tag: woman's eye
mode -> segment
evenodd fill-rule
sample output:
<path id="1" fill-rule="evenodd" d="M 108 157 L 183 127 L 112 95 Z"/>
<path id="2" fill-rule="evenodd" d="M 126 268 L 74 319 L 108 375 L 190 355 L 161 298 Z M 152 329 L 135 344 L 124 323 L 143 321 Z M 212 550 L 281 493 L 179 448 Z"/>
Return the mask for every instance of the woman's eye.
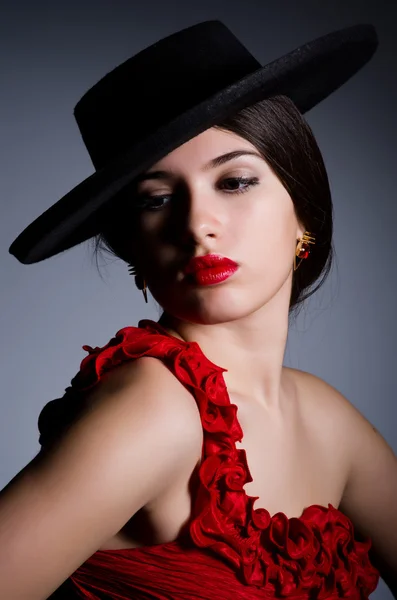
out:
<path id="1" fill-rule="evenodd" d="M 164 200 L 171 197 L 171 195 L 141 195 L 135 200 L 134 205 L 135 208 L 140 208 L 146 210 L 157 210 L 163 207 L 165 205 L 160 203 Z"/>
<path id="2" fill-rule="evenodd" d="M 249 190 L 253 186 L 259 184 L 259 179 L 256 177 L 249 178 L 243 177 L 236 177 L 230 178 L 230 177 L 222 180 L 219 186 L 221 190 L 223 190 L 230 194 L 237 193 L 243 193 Z M 154 211 L 161 209 L 167 204 L 167 200 L 172 199 L 173 194 L 161 195 L 147 195 L 139 196 L 134 204 L 138 208 Z"/>
<path id="3" fill-rule="evenodd" d="M 226 183 L 226 187 L 229 191 L 239 193 L 243 192 L 248 191 L 250 187 L 258 184 L 260 180 L 256 177 L 249 178 L 239 177 L 229 178 L 223 180 L 223 183 Z"/>

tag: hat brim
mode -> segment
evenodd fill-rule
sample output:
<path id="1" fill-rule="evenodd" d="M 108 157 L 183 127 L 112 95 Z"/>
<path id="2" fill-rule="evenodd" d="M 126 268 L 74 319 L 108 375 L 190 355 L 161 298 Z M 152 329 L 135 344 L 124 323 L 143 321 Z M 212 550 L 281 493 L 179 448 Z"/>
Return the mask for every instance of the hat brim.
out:
<path id="1" fill-rule="evenodd" d="M 100 223 L 96 217 L 99 210 L 138 175 L 174 149 L 235 113 L 250 105 L 268 97 L 281 94 L 290 97 L 302 114 L 308 111 L 340 87 L 370 60 L 378 45 L 376 31 L 372 25 L 356 25 L 327 35 L 310 42 L 265 65 L 185 112 L 142 141 L 84 180 L 27 226 L 11 245 L 8 252 L 24 264 L 33 264 L 54 256 L 87 240 L 100 232 Z"/>

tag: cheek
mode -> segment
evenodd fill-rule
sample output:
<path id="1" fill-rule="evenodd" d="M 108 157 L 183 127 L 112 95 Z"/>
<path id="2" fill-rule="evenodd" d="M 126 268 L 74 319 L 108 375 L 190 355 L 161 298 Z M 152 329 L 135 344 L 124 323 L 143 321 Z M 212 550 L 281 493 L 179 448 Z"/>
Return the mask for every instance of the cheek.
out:
<path id="1" fill-rule="evenodd" d="M 282 187 L 283 190 L 267 194 L 262 194 L 252 206 L 250 211 L 243 210 L 236 216 L 234 237 L 243 241 L 251 251 L 258 253 L 259 257 L 271 257 L 277 262 L 293 258 L 293 254 L 296 244 L 296 231 L 297 223 L 293 204 L 291 198 Z"/>

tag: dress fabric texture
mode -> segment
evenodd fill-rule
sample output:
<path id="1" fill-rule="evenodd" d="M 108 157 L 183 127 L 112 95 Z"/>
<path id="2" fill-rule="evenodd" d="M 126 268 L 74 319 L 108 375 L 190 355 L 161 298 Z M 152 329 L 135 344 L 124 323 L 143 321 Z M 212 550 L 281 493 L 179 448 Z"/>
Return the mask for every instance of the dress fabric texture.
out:
<path id="1" fill-rule="evenodd" d="M 191 517 L 176 541 L 139 548 L 97 551 L 80 566 L 50 598 L 54 599 L 119 600 L 142 599 L 253 600 L 277 598 L 308 600 L 342 598 L 365 599 L 376 589 L 380 574 L 370 561 L 368 552 L 372 544 L 371 539 L 358 536 L 349 518 L 333 506 L 312 505 L 304 509 L 300 517 L 289 518 L 281 511 L 272 516 L 265 508 L 254 507 L 257 497 L 248 496 L 243 486 L 252 480 L 244 449 L 236 449 L 236 441 L 242 442 L 243 433 L 237 418 L 237 406 L 231 403 L 223 377 L 225 369 L 216 365 L 206 358 L 197 342 L 185 342 L 171 335 L 157 323 L 147 319 L 139 322 L 138 327 L 124 327 L 103 347 L 82 346 L 88 353 L 62 399 L 67 402 L 69 396 L 75 402 L 100 381 L 102 374 L 124 362 L 145 356 L 157 357 L 193 395 L 200 413 L 204 437 L 201 462 L 198 468 Z"/>

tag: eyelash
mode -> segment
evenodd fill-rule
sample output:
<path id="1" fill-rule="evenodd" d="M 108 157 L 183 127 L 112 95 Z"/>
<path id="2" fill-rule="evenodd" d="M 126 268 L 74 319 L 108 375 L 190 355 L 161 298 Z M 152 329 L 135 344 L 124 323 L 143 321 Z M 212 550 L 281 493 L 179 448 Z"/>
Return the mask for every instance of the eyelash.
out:
<path id="1" fill-rule="evenodd" d="M 251 187 L 259 184 L 259 179 L 256 177 L 249 178 L 241 177 L 234 177 L 222 180 L 224 184 L 224 182 L 236 182 L 239 184 L 245 184 L 244 188 L 240 188 L 236 190 L 230 190 L 225 193 L 235 194 L 239 194 L 247 192 Z M 141 195 L 135 203 L 136 207 L 151 211 L 161 210 L 164 205 L 155 207 L 154 206 L 150 206 L 149 202 L 172 197 L 169 193 L 168 195 L 152 195 L 154 196 L 146 195 Z"/>

